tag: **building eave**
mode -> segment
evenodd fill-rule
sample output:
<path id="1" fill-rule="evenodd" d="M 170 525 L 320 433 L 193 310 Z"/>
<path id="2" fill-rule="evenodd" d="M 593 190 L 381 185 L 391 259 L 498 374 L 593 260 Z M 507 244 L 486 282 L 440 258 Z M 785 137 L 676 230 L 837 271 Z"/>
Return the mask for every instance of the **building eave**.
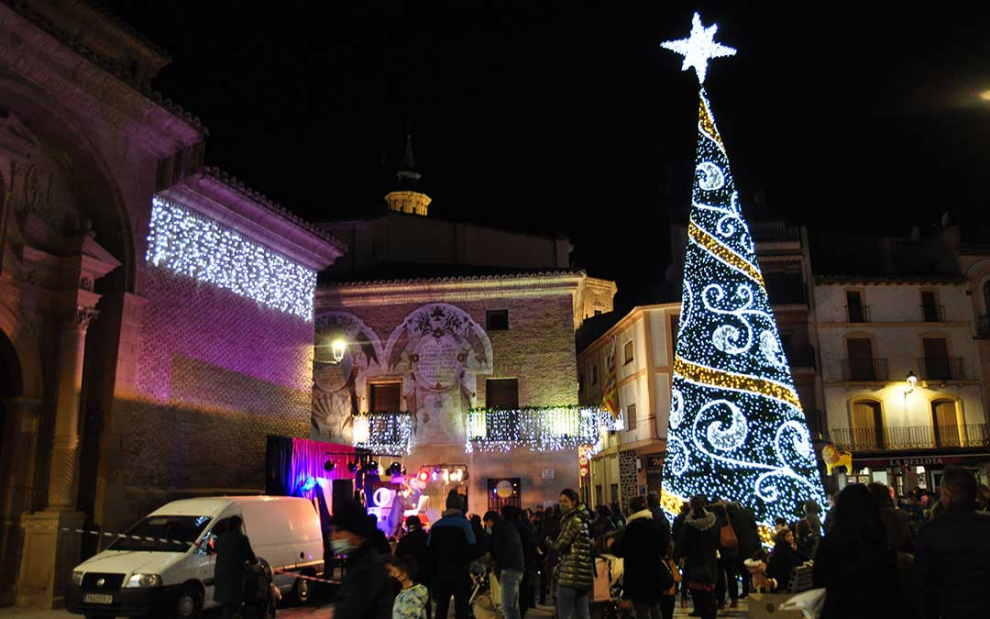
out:
<path id="1" fill-rule="evenodd" d="M 321 284 L 316 293 L 317 310 L 321 307 L 334 307 L 445 300 L 449 301 L 491 298 L 523 298 L 565 295 L 575 296 L 586 275 L 583 271 L 545 271 L 547 272 L 495 275 L 356 282 L 332 282 Z"/>
<path id="2" fill-rule="evenodd" d="M 159 193 L 163 198 L 194 210 L 239 232 L 250 238 L 315 271 L 322 271 L 346 252 L 346 245 L 258 194 L 222 178 L 209 171 L 204 170 L 187 177 L 175 185 Z"/>
<path id="3" fill-rule="evenodd" d="M 174 142 L 186 147 L 201 141 L 210 133 L 200 120 L 166 97 L 113 66 L 97 53 L 83 45 L 68 39 L 50 22 L 24 2 L 0 2 L 0 65 L 31 83 L 39 85 L 58 99 L 77 99 L 76 106 L 89 110 L 97 117 L 113 126 L 129 130 L 133 137 L 161 157 L 177 149 L 174 145 L 163 148 L 163 144 Z"/>
<path id="4" fill-rule="evenodd" d="M 843 275 L 817 275 L 815 279 L 815 285 L 821 286 L 838 285 L 925 285 L 965 285 L 969 283 L 967 279 L 961 276 L 949 275 L 885 276 Z"/>

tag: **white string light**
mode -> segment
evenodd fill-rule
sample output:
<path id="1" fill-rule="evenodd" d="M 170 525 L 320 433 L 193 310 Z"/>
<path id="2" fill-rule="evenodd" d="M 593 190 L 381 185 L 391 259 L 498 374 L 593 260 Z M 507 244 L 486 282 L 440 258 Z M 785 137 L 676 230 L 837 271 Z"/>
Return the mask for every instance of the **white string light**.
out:
<path id="1" fill-rule="evenodd" d="M 153 202 L 146 258 L 150 265 L 165 268 L 198 281 L 202 281 L 251 299 L 268 307 L 312 321 L 317 274 L 314 270 L 304 267 L 210 219 L 155 196 Z"/>
<path id="2" fill-rule="evenodd" d="M 412 413 L 406 412 L 396 412 L 392 413 L 376 412 L 362 414 L 355 417 L 353 421 L 352 436 L 352 443 L 355 447 L 369 450 L 373 453 L 386 454 L 410 454 L 412 449 Z"/>
<path id="3" fill-rule="evenodd" d="M 512 410 L 502 409 L 472 409 L 468 412 L 466 452 L 471 454 L 475 450 L 486 452 L 507 452 L 519 446 L 527 446 L 533 451 L 558 451 L 587 446 L 592 455 L 602 450 L 602 432 L 618 430 L 618 422 L 604 409 L 578 406 L 557 407 L 530 407 Z"/>

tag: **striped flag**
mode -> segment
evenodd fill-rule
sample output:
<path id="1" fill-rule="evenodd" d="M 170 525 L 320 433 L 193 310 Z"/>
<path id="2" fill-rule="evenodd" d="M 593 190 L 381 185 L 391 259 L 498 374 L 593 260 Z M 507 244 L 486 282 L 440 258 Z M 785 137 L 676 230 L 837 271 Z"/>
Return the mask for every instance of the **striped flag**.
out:
<path id="1" fill-rule="evenodd" d="M 607 360 L 607 365 L 605 375 L 605 384 L 602 402 L 602 408 L 610 413 L 614 420 L 619 418 L 619 406 L 617 388 L 616 363 L 616 351 L 617 337 L 613 337 L 611 348 L 611 352 Z"/>

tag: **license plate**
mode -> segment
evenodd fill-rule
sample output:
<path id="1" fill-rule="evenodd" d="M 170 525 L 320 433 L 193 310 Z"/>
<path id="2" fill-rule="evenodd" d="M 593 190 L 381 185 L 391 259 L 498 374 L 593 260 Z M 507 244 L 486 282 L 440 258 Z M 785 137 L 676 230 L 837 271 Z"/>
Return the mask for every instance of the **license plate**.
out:
<path id="1" fill-rule="evenodd" d="M 113 604 L 113 595 L 97 594 L 84 594 L 84 602 L 92 604 Z"/>

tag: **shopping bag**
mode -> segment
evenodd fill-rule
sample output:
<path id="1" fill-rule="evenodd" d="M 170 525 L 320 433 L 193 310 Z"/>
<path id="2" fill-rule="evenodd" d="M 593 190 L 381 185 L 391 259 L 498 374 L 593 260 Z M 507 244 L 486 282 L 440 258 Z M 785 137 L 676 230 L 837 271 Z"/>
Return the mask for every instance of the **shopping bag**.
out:
<path id="1" fill-rule="evenodd" d="M 780 606 L 800 594 L 785 593 L 775 594 L 767 594 L 751 592 L 748 596 L 747 600 L 748 604 L 748 615 L 750 619 L 804 619 L 804 615 L 801 610 L 782 610 Z"/>

